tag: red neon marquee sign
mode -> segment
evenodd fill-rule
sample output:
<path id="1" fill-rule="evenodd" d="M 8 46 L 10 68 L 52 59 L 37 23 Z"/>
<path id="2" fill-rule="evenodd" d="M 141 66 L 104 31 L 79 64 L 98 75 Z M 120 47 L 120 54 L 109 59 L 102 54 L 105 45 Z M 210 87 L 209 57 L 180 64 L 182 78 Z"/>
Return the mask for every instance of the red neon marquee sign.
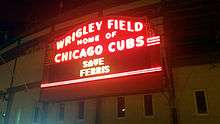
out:
<path id="1" fill-rule="evenodd" d="M 51 87 L 92 81 L 120 77 L 135 75 L 148 73 L 157 72 L 161 71 L 160 60 L 159 48 L 160 42 L 160 36 L 155 35 L 149 25 L 147 20 L 143 19 L 123 17 L 119 17 L 111 18 L 107 17 L 99 20 L 89 22 L 79 26 L 68 32 L 64 35 L 55 39 L 55 41 L 51 43 L 47 51 L 48 55 L 46 59 L 47 69 L 48 67 L 47 75 L 47 79 L 41 84 L 41 88 Z M 155 55 L 157 59 L 151 56 Z"/>

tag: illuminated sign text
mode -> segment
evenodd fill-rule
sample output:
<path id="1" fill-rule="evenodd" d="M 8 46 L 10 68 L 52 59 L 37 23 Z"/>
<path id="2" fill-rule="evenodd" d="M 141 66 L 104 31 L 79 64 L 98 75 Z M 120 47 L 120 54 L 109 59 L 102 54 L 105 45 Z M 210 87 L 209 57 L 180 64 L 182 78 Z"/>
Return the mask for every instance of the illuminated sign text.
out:
<path id="1" fill-rule="evenodd" d="M 79 26 L 68 32 L 64 35 L 55 39 L 55 41 L 50 44 L 51 48 L 47 50 L 48 56 L 47 61 L 49 69 L 47 73 L 48 77 L 46 83 L 41 84 L 41 87 L 47 87 L 91 81 L 111 78 L 142 74 L 144 73 L 157 72 L 162 70 L 159 59 L 160 54 L 159 49 L 160 40 L 160 36 L 152 34 L 152 30 L 150 29 L 149 25 L 146 25 L 146 19 L 140 19 L 124 17 L 116 18 L 115 19 L 106 17 L 97 21 L 93 21 Z M 158 57 L 153 57 L 152 54 L 156 54 L 154 55 Z"/>

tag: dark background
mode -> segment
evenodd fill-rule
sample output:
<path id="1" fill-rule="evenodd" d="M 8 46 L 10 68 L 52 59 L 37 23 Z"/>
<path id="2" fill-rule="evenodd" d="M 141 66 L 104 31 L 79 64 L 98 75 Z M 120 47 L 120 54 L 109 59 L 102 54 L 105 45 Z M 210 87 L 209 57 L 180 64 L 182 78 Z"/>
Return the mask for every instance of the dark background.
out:
<path id="1" fill-rule="evenodd" d="M 51 19 L 76 8 L 80 6 L 87 6 L 89 2 L 90 3 L 94 3 L 98 5 L 98 7 L 94 8 L 90 8 L 91 10 L 83 12 L 84 13 L 89 13 L 93 11 L 97 11 L 99 9 L 107 7 L 119 5 L 121 3 L 125 3 L 131 1 L 135 1 L 133 0 L 119 0 L 121 1 L 115 0 L 62 0 L 1 0 L 0 5 L 0 46 L 2 46 L 2 44 L 7 44 L 7 42 L 14 42 L 11 40 L 14 40 L 26 32 L 30 32 L 30 29 L 34 27 L 34 26 L 38 27 L 43 24 L 48 23 L 48 20 L 52 20 Z M 82 15 L 82 11 L 80 13 L 75 13 L 73 16 L 77 15 L 78 16 Z"/>

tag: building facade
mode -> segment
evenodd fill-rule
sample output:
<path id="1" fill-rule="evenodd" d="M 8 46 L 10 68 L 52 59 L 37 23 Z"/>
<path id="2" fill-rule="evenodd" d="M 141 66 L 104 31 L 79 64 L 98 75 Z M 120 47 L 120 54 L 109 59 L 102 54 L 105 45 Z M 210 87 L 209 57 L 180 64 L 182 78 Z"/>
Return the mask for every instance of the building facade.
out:
<path id="1" fill-rule="evenodd" d="M 5 47 L 0 50 L 1 59 L 0 72 L 0 96 L 1 94 L 0 109 L 1 114 L 0 119 L 1 124 L 82 124 L 108 124 L 117 123 L 115 124 L 161 123 L 168 124 L 173 122 L 181 124 L 188 123 L 196 123 L 203 124 L 208 123 L 215 124 L 220 121 L 220 100 L 218 96 L 220 85 L 219 86 L 220 78 L 220 58 L 219 29 L 220 25 L 218 23 L 219 19 L 217 11 L 219 4 L 214 4 L 204 0 L 200 0 L 191 2 L 179 1 L 142 0 L 138 1 L 133 1 L 122 3 L 107 2 L 103 4 L 96 2 L 74 9 L 69 13 L 62 14 L 53 19 L 52 23 L 39 30 L 35 30 L 20 38 L 15 42 Z M 167 62 L 171 75 L 171 82 L 173 82 L 173 97 L 170 94 L 168 83 L 159 90 L 138 94 L 126 94 L 89 98 L 83 98 L 75 100 L 55 101 L 49 101 L 45 102 L 40 100 L 41 94 L 40 84 L 43 80 L 44 68 L 45 50 L 49 41 L 53 40 L 55 34 L 63 34 L 63 32 L 68 31 L 72 26 L 80 24 L 89 20 L 105 16 L 118 16 L 145 17 L 149 18 L 154 28 L 160 35 L 166 51 Z M 83 13 L 66 20 L 65 17 L 69 17 L 80 11 Z M 94 8 L 99 5 L 101 9 L 95 9 L 90 11 L 90 8 Z M 172 110 L 175 110 L 176 115 L 172 115 Z M 59 92 L 53 95 L 59 96 Z M 174 104 L 170 101 L 173 100 Z"/>

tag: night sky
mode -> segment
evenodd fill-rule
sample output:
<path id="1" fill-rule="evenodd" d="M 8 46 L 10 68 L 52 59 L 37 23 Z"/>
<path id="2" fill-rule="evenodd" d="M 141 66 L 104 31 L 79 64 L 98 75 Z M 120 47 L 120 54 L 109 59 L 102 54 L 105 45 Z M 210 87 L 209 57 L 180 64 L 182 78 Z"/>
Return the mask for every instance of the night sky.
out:
<path id="1" fill-rule="evenodd" d="M 27 32 L 31 29 L 33 25 L 37 26 L 43 23 L 46 21 L 58 16 L 59 14 L 68 12 L 80 6 L 88 5 L 88 3 L 99 3 L 99 5 L 103 5 L 107 7 L 114 6 L 124 3 L 135 1 L 136 0 L 83 0 L 1 0 L 0 7 L 0 49 L 2 45 L 6 43 L 5 42 L 11 41 L 17 38 L 19 38 L 19 36 L 25 32 Z M 95 11 L 96 11 L 102 7 L 98 6 L 97 8 L 89 8 L 91 9 Z M 90 11 L 86 12 L 89 13 Z"/>
<path id="2" fill-rule="evenodd" d="M 6 42 L 8 41 L 4 40 L 7 38 L 9 40 L 13 39 L 19 36 L 22 32 L 26 32 L 31 26 L 32 25 L 36 25 L 52 18 L 56 16 L 61 12 L 60 7 L 63 6 L 62 12 L 64 12 L 86 3 L 90 0 L 62 0 L 63 4 L 62 5 L 61 0 L 2 0 L 0 6 L 0 46 Z M 93 0 L 94 3 L 95 0 Z"/>

